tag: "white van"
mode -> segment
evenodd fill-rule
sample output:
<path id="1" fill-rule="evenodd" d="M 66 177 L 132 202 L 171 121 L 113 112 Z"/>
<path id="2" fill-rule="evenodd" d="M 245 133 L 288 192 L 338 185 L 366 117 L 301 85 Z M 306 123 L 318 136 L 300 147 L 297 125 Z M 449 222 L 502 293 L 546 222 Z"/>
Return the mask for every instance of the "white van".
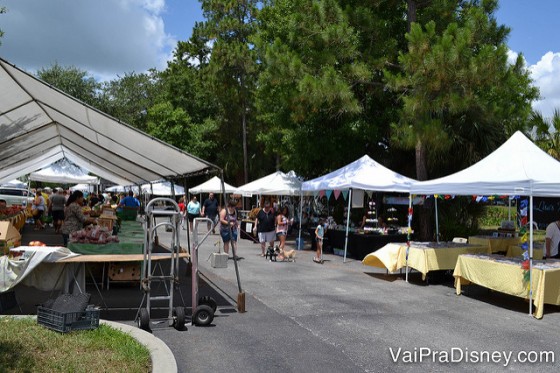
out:
<path id="1" fill-rule="evenodd" d="M 32 203 L 34 199 L 34 194 L 30 191 L 29 194 L 27 189 L 8 187 L 0 187 L 0 198 L 6 201 L 8 206 L 14 206 L 14 205 L 26 207 L 27 205 Z"/>

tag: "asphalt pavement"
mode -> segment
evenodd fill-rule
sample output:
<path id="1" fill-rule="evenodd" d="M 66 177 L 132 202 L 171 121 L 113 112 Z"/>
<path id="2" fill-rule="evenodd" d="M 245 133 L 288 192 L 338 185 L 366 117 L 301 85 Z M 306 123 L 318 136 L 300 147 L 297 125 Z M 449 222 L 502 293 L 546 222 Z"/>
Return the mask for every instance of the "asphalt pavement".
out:
<path id="1" fill-rule="evenodd" d="M 466 372 L 524 371 L 541 372 L 558 372 L 560 319 L 560 307 L 545 305 L 544 319 L 538 320 L 528 315 L 528 303 L 522 299 L 498 293 L 476 286 L 470 286 L 467 295 L 456 296 L 451 276 L 442 274 L 431 278 L 429 286 L 414 272 L 408 284 L 401 275 L 362 265 L 360 261 L 350 259 L 343 263 L 343 257 L 325 254 L 325 264 L 313 263 L 311 250 L 297 251 L 296 262 L 270 262 L 261 257 L 259 245 L 247 240 L 239 240 L 238 261 L 242 289 L 246 294 L 246 313 L 235 312 L 238 290 L 233 260 L 229 260 L 227 268 L 212 268 L 208 259 L 211 253 L 217 251 L 220 240 L 219 235 L 212 235 L 199 246 L 199 264 L 201 277 L 216 293 L 221 295 L 215 319 L 210 327 L 189 326 L 187 331 L 180 332 L 168 327 L 154 329 L 153 333 L 171 348 L 180 372 L 229 372 L 233 370 L 248 372 L 389 372 L 397 371 Z M 551 355 L 538 355 L 542 352 L 551 351 Z M 161 235 L 160 242 L 165 243 L 167 238 Z M 288 246 L 295 246 L 292 238 Z"/>

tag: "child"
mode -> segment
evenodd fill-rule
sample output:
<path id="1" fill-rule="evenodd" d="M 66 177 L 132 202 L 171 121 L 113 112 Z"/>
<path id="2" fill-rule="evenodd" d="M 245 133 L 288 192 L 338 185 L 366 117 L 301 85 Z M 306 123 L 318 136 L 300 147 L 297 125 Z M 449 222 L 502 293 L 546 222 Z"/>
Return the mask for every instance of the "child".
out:
<path id="1" fill-rule="evenodd" d="M 316 263 L 322 263 L 322 247 L 324 235 L 324 226 L 323 228 L 324 219 L 320 219 L 318 226 L 317 226 L 315 231 L 316 245 L 316 256 L 312 260 Z"/>

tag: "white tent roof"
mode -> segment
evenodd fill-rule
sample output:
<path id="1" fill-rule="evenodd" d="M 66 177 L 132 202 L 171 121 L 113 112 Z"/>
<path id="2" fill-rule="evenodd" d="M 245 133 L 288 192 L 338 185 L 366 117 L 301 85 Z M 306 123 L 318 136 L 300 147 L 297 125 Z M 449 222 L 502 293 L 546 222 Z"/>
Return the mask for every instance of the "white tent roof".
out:
<path id="1" fill-rule="evenodd" d="M 378 191 L 399 192 L 409 192 L 411 184 L 416 181 L 399 174 L 385 167 L 365 154 L 363 157 L 343 167 L 323 176 L 307 181 L 302 184 L 302 191 L 336 190 L 358 189 Z"/>
<path id="2" fill-rule="evenodd" d="M 69 189 L 73 191 L 75 190 L 79 190 L 84 192 L 88 192 L 90 193 L 95 191 L 97 186 L 90 184 L 80 183 L 82 184 L 77 184 L 70 187 Z"/>
<path id="3" fill-rule="evenodd" d="M 411 193 L 420 194 L 504 195 L 560 196 L 560 163 L 543 151 L 524 135 L 518 131 L 496 150 L 485 158 L 468 168 L 448 176 L 437 179 L 415 183 L 411 189 Z"/>
<path id="4" fill-rule="evenodd" d="M 17 179 L 13 179 L 2 183 L 1 186 L 7 187 L 22 188 L 27 188 L 27 183 L 21 181 Z"/>
<path id="5" fill-rule="evenodd" d="M 150 184 L 142 184 L 142 192 L 146 194 L 150 194 L 162 196 L 172 196 L 173 192 L 172 188 L 174 188 L 174 192 L 175 196 L 180 196 L 185 194 L 185 190 L 182 186 L 166 181 L 152 183 L 152 187 L 150 187 Z M 153 187 L 153 193 L 151 192 Z"/>
<path id="6" fill-rule="evenodd" d="M 100 183 L 97 177 L 88 175 L 87 171 L 76 165 L 63 159 L 47 167 L 35 172 L 31 173 L 29 177 L 31 180 L 54 183 L 75 183 L 96 184 Z"/>
<path id="7" fill-rule="evenodd" d="M 299 195 L 302 183 L 293 170 L 286 173 L 281 172 L 283 171 L 276 171 L 276 172 L 267 176 L 244 185 L 237 188 L 236 193 L 247 195 Z"/>
<path id="8" fill-rule="evenodd" d="M 152 189 L 153 187 L 153 195 L 164 196 L 173 196 L 172 187 L 172 183 L 167 181 L 153 182 L 151 188 L 149 183 L 141 185 L 142 193 L 147 194 L 152 194 Z M 135 193 L 138 193 L 139 190 L 137 186 L 133 185 L 129 185 L 125 186 L 121 185 L 111 187 L 107 188 L 106 187 L 105 191 L 110 192 L 127 192 L 131 190 Z M 176 196 L 184 195 L 185 193 L 184 187 L 176 184 L 173 184 L 175 191 Z"/>
<path id="9" fill-rule="evenodd" d="M 119 184 L 140 184 L 155 180 L 197 173 L 216 166 L 186 153 L 121 122 L 85 104 L 45 83 L 0 58 L 0 144 L 0 182 L 24 175 L 47 166 L 60 159 L 65 158 L 99 176 Z"/>
<path id="10" fill-rule="evenodd" d="M 189 192 L 193 194 L 206 193 L 222 193 L 222 188 L 221 179 L 215 175 L 214 177 L 199 185 L 189 189 Z M 229 184 L 224 182 L 225 192 L 228 193 L 236 193 L 237 189 Z"/>

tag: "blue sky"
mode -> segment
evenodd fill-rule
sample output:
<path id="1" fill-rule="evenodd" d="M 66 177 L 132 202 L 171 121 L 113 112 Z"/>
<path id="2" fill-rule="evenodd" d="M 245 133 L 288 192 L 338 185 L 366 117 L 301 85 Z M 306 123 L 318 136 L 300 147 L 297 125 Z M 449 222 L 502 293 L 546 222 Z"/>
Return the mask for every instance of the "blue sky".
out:
<path id="1" fill-rule="evenodd" d="M 178 40 L 187 40 L 195 22 L 204 20 L 199 0 L 48 0 L 0 0 L 0 6 L 8 7 L 8 13 L 0 16 L 0 28 L 5 32 L 0 49 L 1 57 L 29 71 L 34 71 L 42 67 L 47 67 L 57 62 L 63 65 L 73 65 L 92 73 L 97 79 L 108 80 L 132 71 L 143 72 L 150 68 L 164 69 Z M 519 53 L 523 53 L 535 84 L 541 91 L 542 100 L 534 103 L 534 107 L 548 117 L 555 108 L 560 108 L 560 42 L 557 36 L 557 19 L 560 14 L 560 0 L 501 0 L 497 18 L 498 22 L 512 28 L 508 41 L 512 57 Z"/>

